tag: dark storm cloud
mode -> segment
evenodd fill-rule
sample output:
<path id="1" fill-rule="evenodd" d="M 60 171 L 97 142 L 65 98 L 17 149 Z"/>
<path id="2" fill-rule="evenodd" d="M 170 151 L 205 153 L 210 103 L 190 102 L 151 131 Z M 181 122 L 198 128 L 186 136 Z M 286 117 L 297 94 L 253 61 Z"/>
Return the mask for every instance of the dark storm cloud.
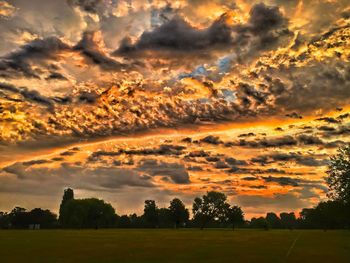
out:
<path id="1" fill-rule="evenodd" d="M 252 137 L 256 136 L 256 134 L 251 132 L 250 133 L 246 133 L 238 135 L 239 139 L 241 137 Z"/>
<path id="2" fill-rule="evenodd" d="M 185 166 L 179 163 L 171 163 L 160 161 L 158 161 L 154 159 L 144 159 L 139 163 L 137 168 L 138 170 L 146 173 L 152 176 L 166 176 L 170 178 L 175 184 L 189 184 L 190 182 L 190 178 Z"/>
<path id="3" fill-rule="evenodd" d="M 205 137 L 201 139 L 200 138 L 200 142 L 206 143 L 209 144 L 218 145 L 223 143 L 218 136 L 216 136 L 210 135 Z"/>
<path id="4" fill-rule="evenodd" d="M 287 24 L 287 20 L 283 16 L 278 7 L 276 6 L 268 6 L 263 3 L 255 4 L 250 11 L 249 15 L 250 15 L 247 26 L 241 28 L 243 31 L 248 30 L 255 35 L 262 35 L 271 32 L 272 30 L 279 29 L 283 27 Z M 267 36 L 270 37 L 272 36 Z"/>
<path id="5" fill-rule="evenodd" d="M 143 155 L 147 156 L 148 155 L 172 155 L 176 156 L 181 155 L 183 154 L 183 152 L 187 148 L 183 146 L 164 144 L 154 148 L 150 148 L 132 149 L 128 150 L 122 149 L 117 150 L 119 151 L 98 151 L 94 152 L 91 154 L 90 159 L 93 160 L 100 157 L 107 156 L 118 156 L 126 154 L 127 155 Z"/>
<path id="6" fill-rule="evenodd" d="M 148 50 L 175 50 L 187 52 L 195 50 L 201 50 L 211 48 L 211 49 L 216 47 L 225 46 L 232 43 L 231 28 L 225 23 L 224 18 L 217 20 L 209 27 L 203 30 L 197 29 L 193 27 L 181 17 L 177 16 L 152 31 L 144 32 L 136 43 L 132 44 L 128 38 L 125 38 L 116 52 L 116 54 L 121 54 L 135 51 Z"/>
<path id="7" fill-rule="evenodd" d="M 30 42 L 22 46 L 17 50 L 12 52 L 5 56 L 0 58 L 0 76 L 7 78 L 14 78 L 20 75 L 30 78 L 40 78 L 41 72 L 32 68 L 31 64 L 32 62 L 43 63 L 47 60 L 51 59 L 52 60 L 56 59 L 59 53 L 66 50 L 70 50 L 70 46 L 63 42 L 57 37 L 50 37 L 43 39 L 37 39 Z"/>
<path id="8" fill-rule="evenodd" d="M 288 28 L 288 21 L 283 15 L 280 11 L 278 7 L 274 6 L 268 6 L 263 3 L 260 3 L 253 6 L 250 11 L 249 15 L 249 19 L 247 24 L 239 25 L 235 27 L 235 32 L 238 34 L 235 38 L 234 44 L 240 46 L 250 46 L 250 52 L 258 50 L 270 49 L 272 47 L 277 43 L 278 43 L 281 37 L 290 36 L 292 35 Z"/>
<path id="9" fill-rule="evenodd" d="M 286 114 L 286 118 L 287 117 L 294 119 L 302 119 L 303 117 L 299 114 L 295 112 L 293 112 L 289 114 Z"/>
<path id="10" fill-rule="evenodd" d="M 85 33 L 84 31 L 82 38 L 77 44 L 74 48 L 74 50 L 77 50 L 81 52 L 81 53 L 95 64 L 99 65 L 102 69 L 107 70 L 119 70 L 124 67 L 126 67 L 126 65 L 122 64 L 111 58 L 101 50 L 97 42 L 96 42 L 99 36 L 98 37 L 98 32 L 94 31 L 86 31 Z"/>
<path id="11" fill-rule="evenodd" d="M 169 51 L 180 51 L 188 54 L 194 51 L 209 50 L 235 49 L 242 54 L 242 50 L 249 46 L 249 53 L 257 50 L 268 49 L 279 40 L 281 36 L 290 34 L 287 28 L 287 21 L 277 7 L 271 7 L 264 4 L 258 4 L 253 6 L 250 12 L 250 17 L 247 23 L 236 26 L 228 25 L 226 20 L 231 14 L 225 13 L 208 27 L 204 29 L 198 29 L 193 27 L 180 16 L 176 16 L 151 31 L 144 32 L 136 42 L 132 43 L 129 37 L 124 38 L 118 50 L 115 51 L 114 55 L 126 55 L 138 51 L 152 50 Z"/>
<path id="12" fill-rule="evenodd" d="M 269 137 L 254 139 L 256 140 L 251 140 L 241 139 L 233 143 L 233 145 L 255 148 L 283 147 L 304 146 L 323 146 L 327 148 L 334 148 L 346 143 L 340 140 L 332 141 L 325 141 L 315 135 L 301 134 L 299 135 L 287 135 L 279 137 L 273 137 L 269 138 Z M 334 132 L 336 129 L 332 129 L 329 131 L 327 128 L 326 132 L 330 132 Z"/>
<path id="13" fill-rule="evenodd" d="M 241 146 L 258 147 L 262 148 L 267 147 L 277 147 L 290 146 L 294 146 L 298 143 L 296 139 L 291 136 L 287 135 L 286 136 L 268 139 L 268 138 L 257 139 L 253 141 L 249 141 L 242 139 L 235 144 Z"/>
<path id="14" fill-rule="evenodd" d="M 69 5 L 78 7 L 87 12 L 92 13 L 98 13 L 99 10 L 102 6 L 103 8 L 104 1 L 102 0 L 67 0 L 67 2 Z"/>
<path id="15" fill-rule="evenodd" d="M 343 103 L 347 103 L 350 94 L 349 90 L 350 80 L 349 74 L 350 70 L 349 64 L 344 61 L 333 58 L 321 62 L 313 61 L 303 67 L 292 67 L 287 70 L 280 69 L 291 76 L 290 81 L 291 84 L 286 91 L 279 95 L 278 94 L 274 94 L 276 106 L 285 108 L 287 111 L 292 110 L 296 110 L 306 112 L 310 112 L 315 109 L 330 110 L 338 106 L 340 101 Z M 319 118 L 320 121 L 335 123 L 339 123 L 340 120 L 324 117 L 326 118 Z M 281 72 L 273 72 L 277 74 L 281 74 Z"/>
<path id="16" fill-rule="evenodd" d="M 292 161 L 300 165 L 307 166 L 316 166 L 314 167 L 321 166 L 325 166 L 329 163 L 328 162 L 327 160 L 317 159 L 311 156 L 306 156 L 299 153 L 274 153 L 266 155 L 261 155 L 253 158 L 250 160 L 254 163 L 259 163 L 263 165 L 266 164 L 276 162 L 288 162 Z"/>
<path id="17" fill-rule="evenodd" d="M 62 74 L 58 72 L 51 72 L 49 76 L 45 79 L 48 80 L 55 80 L 64 81 L 68 79 Z"/>
<path id="18" fill-rule="evenodd" d="M 3 90 L 22 95 L 24 99 L 40 104 L 50 107 L 50 108 L 53 107 L 54 103 L 52 99 L 48 97 L 41 95 L 38 91 L 34 90 L 29 90 L 28 88 L 24 87 L 20 87 L 18 88 L 11 84 L 4 83 L 0 83 L 0 90 Z"/>
<path id="19" fill-rule="evenodd" d="M 324 117 L 316 119 L 316 121 L 322 121 L 333 124 L 336 124 L 341 122 L 341 120 L 333 118 L 334 117 Z"/>
<path id="20" fill-rule="evenodd" d="M 123 168 L 105 167 L 90 168 L 86 167 L 77 166 L 70 164 L 62 163 L 59 168 L 53 168 L 39 167 L 35 168 L 30 166 L 32 165 L 41 163 L 33 163 L 30 165 L 23 163 L 16 163 L 3 169 L 5 172 L 16 175 L 18 179 L 17 183 L 20 184 L 21 181 L 34 182 L 39 182 L 43 185 L 47 185 L 54 186 L 59 188 L 69 186 L 79 189 L 92 190 L 103 190 L 110 191 L 128 186 L 131 187 L 154 187 L 150 177 L 142 175 L 135 171 Z"/>
<path id="21" fill-rule="evenodd" d="M 300 179 L 293 178 L 289 177 L 275 177 L 269 176 L 267 177 L 262 177 L 264 181 L 268 183 L 273 182 L 277 183 L 282 186 L 293 186 L 295 187 L 299 185 L 300 181 Z"/>

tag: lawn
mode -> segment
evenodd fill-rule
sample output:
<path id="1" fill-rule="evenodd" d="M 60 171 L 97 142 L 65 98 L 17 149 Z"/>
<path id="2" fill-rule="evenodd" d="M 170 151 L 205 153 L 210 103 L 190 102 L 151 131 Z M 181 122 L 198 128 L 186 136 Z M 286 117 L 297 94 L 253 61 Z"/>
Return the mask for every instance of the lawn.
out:
<path id="1" fill-rule="evenodd" d="M 25 231 L 16 230 L 6 231 L 0 231 L 0 261 L 6 263 L 50 263 L 63 262 L 86 263 L 147 262 L 151 263 L 164 262 L 211 262 L 215 263 L 224 262 L 328 262 L 336 263 L 341 262 L 350 262 L 350 231 L 312 231 L 304 230 L 284 231 L 242 230 L 233 231 L 225 230 L 148 230 L 121 230 L 55 230 Z"/>

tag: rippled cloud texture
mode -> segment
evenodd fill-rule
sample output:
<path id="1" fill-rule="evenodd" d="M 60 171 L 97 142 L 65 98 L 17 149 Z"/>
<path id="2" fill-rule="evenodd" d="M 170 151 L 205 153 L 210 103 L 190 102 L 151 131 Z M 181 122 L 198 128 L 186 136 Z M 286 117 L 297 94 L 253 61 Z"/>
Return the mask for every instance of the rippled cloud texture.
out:
<path id="1" fill-rule="evenodd" d="M 223 191 L 251 215 L 264 213 L 270 211 L 297 210 L 313 205 L 325 196 L 324 172 L 329 154 L 335 153 L 336 148 L 348 142 L 349 127 L 350 73 L 349 61 L 350 27 L 350 7 L 348 1 L 314 0 L 277 0 L 255 1 L 197 0 L 193 1 L 125 0 L 0 0 L 0 11 L 0 132 L 1 169 L 0 176 L 0 209 L 10 209 L 12 205 L 46 206 L 55 210 L 63 187 L 74 187 L 82 196 L 93 195 L 107 199 L 123 212 L 140 209 L 144 198 L 156 198 L 162 203 L 177 195 L 189 204 L 194 196 L 209 190 Z"/>

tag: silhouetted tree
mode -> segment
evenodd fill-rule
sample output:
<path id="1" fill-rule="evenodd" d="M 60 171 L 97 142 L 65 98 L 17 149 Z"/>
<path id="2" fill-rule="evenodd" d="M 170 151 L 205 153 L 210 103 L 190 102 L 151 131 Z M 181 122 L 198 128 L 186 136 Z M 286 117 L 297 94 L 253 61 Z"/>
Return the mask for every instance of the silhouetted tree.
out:
<path id="1" fill-rule="evenodd" d="M 10 217 L 8 213 L 4 212 L 0 212 L 0 228 L 2 229 L 6 229 L 10 227 Z"/>
<path id="2" fill-rule="evenodd" d="M 170 216 L 172 221 L 175 226 L 175 228 L 177 228 L 187 222 L 189 218 L 189 212 L 188 210 L 180 199 L 176 198 L 170 202 L 169 210 L 170 212 Z"/>
<path id="3" fill-rule="evenodd" d="M 281 221 L 280 219 L 275 213 L 271 212 L 269 213 L 267 213 L 266 218 L 267 223 L 270 228 L 281 228 Z"/>
<path id="4" fill-rule="evenodd" d="M 171 211 L 167 208 L 162 208 L 158 209 L 158 226 L 164 228 L 168 228 L 172 226 L 172 220 L 170 212 Z"/>
<path id="5" fill-rule="evenodd" d="M 132 227 L 130 217 L 126 215 L 122 215 L 118 220 L 118 227 L 123 228 L 128 228 Z"/>
<path id="6" fill-rule="evenodd" d="M 292 211 L 291 213 L 280 213 L 281 225 L 284 228 L 290 229 L 294 229 L 295 228 L 297 223 L 295 215 Z"/>
<path id="7" fill-rule="evenodd" d="M 63 208 L 70 200 L 74 200 L 74 193 L 73 189 L 69 188 L 68 188 L 64 190 L 64 192 L 62 200 L 60 205 L 59 214 L 59 220 L 61 223 L 61 216 Z"/>
<path id="8" fill-rule="evenodd" d="M 57 226 L 57 216 L 49 210 L 44 210 L 40 208 L 35 208 L 28 213 L 28 217 L 29 224 L 36 224 L 40 225 L 40 228 L 53 228 Z"/>
<path id="9" fill-rule="evenodd" d="M 259 228 L 263 229 L 268 230 L 268 224 L 265 218 L 263 217 L 255 218 L 254 216 L 251 220 L 250 225 L 251 228 Z"/>
<path id="10" fill-rule="evenodd" d="M 146 200 L 145 202 L 143 218 L 147 227 L 158 227 L 159 221 L 158 212 L 158 208 L 154 200 Z"/>
<path id="11" fill-rule="evenodd" d="M 61 215 L 61 223 L 63 227 L 70 228 L 106 228 L 115 226 L 117 217 L 114 209 L 111 205 L 106 203 L 102 200 L 92 198 L 88 199 L 77 199 L 71 200 L 65 204 L 62 208 Z"/>
<path id="12" fill-rule="evenodd" d="M 25 208 L 17 207 L 16 207 L 10 212 L 9 217 L 10 215 L 10 223 L 12 227 L 17 228 L 28 228 L 29 222 L 29 218 Z"/>
<path id="13" fill-rule="evenodd" d="M 306 228 L 314 228 L 331 229 L 335 229 L 344 228 L 347 226 L 347 222 L 348 218 L 346 206 L 345 204 L 339 201 L 328 201 L 326 202 L 322 202 L 318 204 L 315 208 L 303 209 L 300 214 L 301 222 L 301 227 Z"/>
<path id="14" fill-rule="evenodd" d="M 244 222 L 244 214 L 241 208 L 237 206 L 232 206 L 227 209 L 226 213 L 228 221 L 229 222 L 231 223 L 232 227 L 233 231 L 234 230 L 236 225 L 245 223 Z"/>
<path id="15" fill-rule="evenodd" d="M 338 149 L 338 154 L 331 157 L 330 162 L 327 173 L 328 173 L 327 182 L 329 189 L 328 196 L 334 200 L 340 201 L 346 204 L 350 204 L 350 145 L 348 145 Z"/>
<path id="16" fill-rule="evenodd" d="M 229 205 L 226 201 L 227 198 L 225 194 L 218 192 L 213 191 L 209 192 L 201 198 L 197 197 L 194 201 L 192 210 L 193 212 L 194 221 L 199 223 L 200 228 L 203 229 L 209 222 L 214 221 L 224 222 L 227 221 L 227 210 Z"/>
<path id="17" fill-rule="evenodd" d="M 340 202 L 344 204 L 346 213 L 347 223 L 348 228 L 350 229 L 350 145 L 338 148 L 338 154 L 331 157 L 327 172 L 328 176 L 326 180 L 328 185 L 329 189 L 328 195 L 332 200 Z"/>

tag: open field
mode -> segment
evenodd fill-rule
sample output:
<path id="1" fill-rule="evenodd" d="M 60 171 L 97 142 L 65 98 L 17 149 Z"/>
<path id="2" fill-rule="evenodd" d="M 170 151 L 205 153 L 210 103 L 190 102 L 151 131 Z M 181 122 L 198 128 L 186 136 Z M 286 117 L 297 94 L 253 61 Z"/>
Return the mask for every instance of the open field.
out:
<path id="1" fill-rule="evenodd" d="M 153 263 L 162 262 L 267 262 L 350 262 L 350 231 L 314 231 L 304 230 L 286 231 L 240 230 L 235 231 L 223 230 L 135 230 L 57 230 L 23 231 L 18 230 L 0 231 L 0 252 L 1 262 L 8 263 L 29 263 L 82 262 L 86 263 L 145 262 Z"/>

